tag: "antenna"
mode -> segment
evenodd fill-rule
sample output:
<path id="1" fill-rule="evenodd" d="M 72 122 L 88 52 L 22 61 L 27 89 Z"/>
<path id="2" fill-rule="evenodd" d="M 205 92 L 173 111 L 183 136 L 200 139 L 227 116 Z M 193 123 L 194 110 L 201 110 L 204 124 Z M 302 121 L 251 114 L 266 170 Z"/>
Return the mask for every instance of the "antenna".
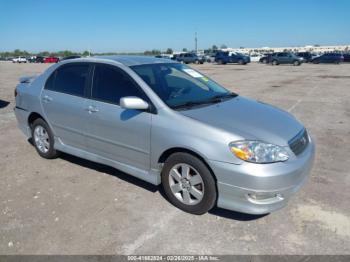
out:
<path id="1" fill-rule="evenodd" d="M 198 40 L 197 39 L 197 32 L 195 32 L 195 52 L 198 53 L 198 49 L 197 44 Z"/>

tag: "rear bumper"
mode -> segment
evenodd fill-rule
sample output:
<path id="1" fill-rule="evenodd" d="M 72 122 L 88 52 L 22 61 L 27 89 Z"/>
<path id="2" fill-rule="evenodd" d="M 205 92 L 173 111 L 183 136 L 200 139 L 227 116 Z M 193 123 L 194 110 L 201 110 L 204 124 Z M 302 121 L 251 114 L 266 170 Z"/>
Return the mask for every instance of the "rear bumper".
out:
<path id="1" fill-rule="evenodd" d="M 265 214 L 279 209 L 285 206 L 292 195 L 299 190 L 306 181 L 313 164 L 315 152 L 315 147 L 312 141 L 302 154 L 294 159 L 283 162 L 271 164 L 256 164 L 244 162 L 243 164 L 239 165 L 214 161 L 210 161 L 210 165 L 217 178 L 218 196 L 217 206 L 222 208 L 250 214 Z"/>
<path id="2" fill-rule="evenodd" d="M 29 138 L 31 137 L 31 133 L 30 128 L 28 124 L 28 118 L 30 113 L 26 110 L 22 108 L 16 106 L 14 109 L 14 112 L 17 120 L 17 124 L 19 128 L 24 134 L 27 138 Z"/>

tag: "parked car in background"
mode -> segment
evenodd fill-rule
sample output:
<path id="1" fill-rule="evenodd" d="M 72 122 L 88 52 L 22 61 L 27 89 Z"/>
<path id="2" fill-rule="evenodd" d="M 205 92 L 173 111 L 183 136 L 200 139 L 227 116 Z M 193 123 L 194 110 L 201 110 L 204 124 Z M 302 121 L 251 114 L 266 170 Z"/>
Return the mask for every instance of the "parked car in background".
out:
<path id="1" fill-rule="evenodd" d="M 13 58 L 12 61 L 14 63 L 27 63 L 27 61 L 26 57 L 20 56 Z"/>
<path id="2" fill-rule="evenodd" d="M 274 53 L 270 56 L 269 61 L 272 65 L 287 64 L 293 64 L 294 66 L 298 66 L 302 64 L 303 60 L 303 58 L 299 57 L 294 54 L 290 52 L 276 52 L 278 53 Z"/>
<path id="3" fill-rule="evenodd" d="M 172 55 L 171 60 L 177 61 L 177 56 L 178 58 L 179 54 L 173 54 L 173 57 Z"/>
<path id="4" fill-rule="evenodd" d="M 344 59 L 344 62 L 350 62 L 350 53 L 344 53 L 343 55 Z"/>
<path id="5" fill-rule="evenodd" d="M 43 62 L 46 63 L 55 63 L 59 62 L 59 58 L 58 57 L 50 56 L 51 57 L 46 57 Z"/>
<path id="6" fill-rule="evenodd" d="M 270 105 L 235 94 L 199 72 L 183 64 L 153 57 L 123 56 L 110 56 L 68 60 L 54 65 L 37 77 L 22 77 L 15 91 L 15 113 L 19 127 L 27 137 L 32 139 L 34 147 L 40 156 L 48 159 L 57 157 L 60 151 L 110 166 L 155 185 L 162 184 L 165 194 L 176 207 L 193 214 L 204 214 L 215 206 L 251 214 L 265 214 L 284 207 L 293 194 L 305 183 L 313 163 L 315 152 L 314 143 L 305 127 L 289 113 Z M 101 187 L 99 194 L 104 194 Z"/>
<path id="7" fill-rule="evenodd" d="M 270 62 L 270 57 L 274 54 L 272 53 L 268 54 L 264 54 L 259 60 L 260 63 L 262 63 L 266 64 Z"/>
<path id="8" fill-rule="evenodd" d="M 215 58 L 215 62 L 219 64 L 236 63 L 243 65 L 245 65 L 248 63 L 250 63 L 250 58 L 249 56 L 238 53 L 225 51 L 218 51 L 216 54 Z"/>
<path id="9" fill-rule="evenodd" d="M 179 55 L 176 58 L 177 61 L 180 62 L 187 64 L 191 63 L 202 64 L 206 61 L 205 60 L 202 56 L 198 56 L 197 54 L 193 53 L 183 53 Z"/>
<path id="10" fill-rule="evenodd" d="M 157 58 L 172 59 L 173 55 L 171 54 L 162 54 L 154 56 Z"/>
<path id="11" fill-rule="evenodd" d="M 312 63 L 316 64 L 323 63 L 331 63 L 338 64 L 342 62 L 344 62 L 344 56 L 340 53 L 326 53 L 324 54 L 313 59 L 312 58 Z"/>
<path id="12" fill-rule="evenodd" d="M 311 62 L 314 57 L 314 55 L 310 52 L 298 52 L 297 51 L 296 56 L 301 57 L 303 58 L 303 62 L 307 62 L 305 63 Z"/>
<path id="13" fill-rule="evenodd" d="M 59 61 L 62 61 L 72 59 L 81 58 L 81 56 L 79 55 L 70 55 L 72 56 L 67 56 L 60 59 Z"/>
<path id="14" fill-rule="evenodd" d="M 253 62 L 260 62 L 260 60 L 263 56 L 263 55 L 258 53 L 254 53 L 250 55 L 250 61 Z"/>

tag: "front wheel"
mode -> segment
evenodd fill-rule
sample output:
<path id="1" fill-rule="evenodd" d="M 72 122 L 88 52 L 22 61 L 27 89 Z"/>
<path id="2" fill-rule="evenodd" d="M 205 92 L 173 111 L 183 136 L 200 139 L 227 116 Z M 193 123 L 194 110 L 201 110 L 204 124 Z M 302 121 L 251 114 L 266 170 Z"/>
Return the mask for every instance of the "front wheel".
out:
<path id="1" fill-rule="evenodd" d="M 204 214 L 214 207 L 217 196 L 215 180 L 207 166 L 198 158 L 188 153 L 175 153 L 166 160 L 161 174 L 162 180 L 162 185 L 169 200 L 173 205 L 186 212 L 199 215 Z"/>
<path id="2" fill-rule="evenodd" d="M 54 149 L 54 137 L 52 132 L 50 128 L 46 122 L 43 119 L 39 118 L 33 122 L 32 127 L 32 137 L 33 143 L 39 155 L 44 158 L 49 159 L 56 158 L 59 154 L 59 152 Z"/>
<path id="3" fill-rule="evenodd" d="M 273 60 L 272 63 L 274 65 L 278 65 L 278 62 L 275 60 Z"/>
<path id="4" fill-rule="evenodd" d="M 293 65 L 295 66 L 299 66 L 301 63 L 298 61 L 294 61 Z"/>

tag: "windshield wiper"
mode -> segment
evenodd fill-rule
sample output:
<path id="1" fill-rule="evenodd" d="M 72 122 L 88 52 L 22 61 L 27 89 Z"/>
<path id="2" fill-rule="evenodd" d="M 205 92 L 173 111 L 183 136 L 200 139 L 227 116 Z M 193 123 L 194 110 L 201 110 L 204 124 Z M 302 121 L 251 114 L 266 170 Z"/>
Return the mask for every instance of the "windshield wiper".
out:
<path id="1" fill-rule="evenodd" d="M 223 100 L 221 99 L 226 99 L 238 96 L 237 94 L 233 93 L 226 93 L 228 94 L 218 95 L 217 95 L 211 98 L 211 99 L 215 100 L 219 99 Z"/>
<path id="2" fill-rule="evenodd" d="M 204 101 L 192 101 L 177 105 L 171 107 L 172 109 L 189 108 L 199 105 L 210 103 L 212 103 L 206 100 Z"/>
<path id="3" fill-rule="evenodd" d="M 199 101 L 191 101 L 181 104 L 173 106 L 171 107 L 174 109 L 186 108 L 190 108 L 199 105 L 210 104 L 219 103 L 223 101 L 223 99 L 226 99 L 238 96 L 237 94 L 233 93 L 227 93 L 229 94 L 219 95 L 215 96 L 207 100 Z"/>

